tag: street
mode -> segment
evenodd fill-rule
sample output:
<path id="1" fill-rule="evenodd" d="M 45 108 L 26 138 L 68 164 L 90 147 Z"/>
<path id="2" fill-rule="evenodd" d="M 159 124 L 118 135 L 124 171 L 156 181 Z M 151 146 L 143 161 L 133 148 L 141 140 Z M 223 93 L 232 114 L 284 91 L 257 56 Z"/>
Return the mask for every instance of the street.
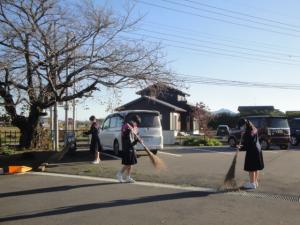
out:
<path id="1" fill-rule="evenodd" d="M 249 195 L 214 192 L 206 191 L 188 190 L 178 187 L 178 189 L 146 186 L 138 184 L 120 184 L 110 180 L 103 181 L 90 179 L 61 177 L 42 175 L 26 175 L 16 176 L 2 176 L 0 190 L 0 224 L 10 225 L 15 224 L 31 225 L 40 224 L 50 225 L 55 224 L 98 224 L 109 225 L 126 224 L 130 225 L 181 224 L 228 224 L 232 225 L 247 224 L 299 224 L 299 212 L 300 206 L 299 202 L 268 197 L 257 197 Z"/>
<path id="2" fill-rule="evenodd" d="M 128 224 L 231 224 L 229 225 L 246 223 L 263 224 L 299 224 L 300 194 L 299 188 L 300 180 L 298 173 L 300 169 L 299 163 L 300 151 L 296 148 L 285 151 L 275 149 L 264 152 L 266 168 L 261 175 L 259 188 L 252 191 L 223 192 L 218 189 L 222 184 L 224 176 L 228 169 L 234 154 L 234 149 L 226 147 L 200 147 L 192 148 L 170 147 L 157 154 L 167 165 L 167 171 L 155 171 L 152 166 L 147 156 L 143 155 L 138 158 L 139 162 L 135 168 L 134 176 L 138 182 L 134 184 L 119 184 L 115 178 L 115 172 L 121 167 L 119 158 L 106 151 L 102 156 L 101 165 L 91 165 L 87 158 L 83 158 L 84 151 L 78 153 L 78 158 L 73 158 L 72 162 L 68 157 L 60 164 L 49 165 L 45 173 L 32 173 L 21 175 L 15 175 L 1 176 L 0 197 L 0 224 L 101 224 L 105 225 Z M 247 180 L 247 174 L 243 170 L 244 152 L 240 152 L 236 172 L 237 183 L 241 185 Z"/>

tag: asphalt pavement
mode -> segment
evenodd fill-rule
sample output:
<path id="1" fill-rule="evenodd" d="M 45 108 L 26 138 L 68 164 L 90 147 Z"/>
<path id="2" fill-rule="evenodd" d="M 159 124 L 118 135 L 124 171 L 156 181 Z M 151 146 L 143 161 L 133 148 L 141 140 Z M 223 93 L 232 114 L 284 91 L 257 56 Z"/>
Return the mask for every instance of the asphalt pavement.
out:
<path id="1" fill-rule="evenodd" d="M 231 164 L 235 150 L 229 147 L 186 147 L 176 146 L 178 147 L 167 148 L 163 151 L 158 153 L 158 156 L 165 162 L 167 169 L 162 171 L 158 171 L 154 169 L 145 153 L 139 153 L 143 155 L 138 158 L 138 163 L 133 170 L 133 176 L 136 180 L 190 186 L 204 187 L 216 189 L 222 186 L 226 174 Z M 300 195 L 300 165 L 299 161 L 300 157 L 300 150 L 295 148 L 288 150 L 280 150 L 276 149 L 264 151 L 265 169 L 261 172 L 260 179 L 260 185 L 257 191 L 276 194 L 293 195 Z M 94 176 L 101 177 L 115 178 L 116 173 L 121 167 L 121 160 L 108 151 L 101 155 L 102 161 L 100 165 L 92 165 L 90 163 L 94 157 L 88 157 L 87 151 L 81 151 L 74 157 L 64 159 L 59 163 L 47 166 L 47 172 Z M 248 173 L 243 170 L 245 152 L 240 152 L 237 162 L 236 169 L 236 178 L 237 182 L 241 187 L 248 179 Z"/>
<path id="2" fill-rule="evenodd" d="M 25 174 L 23 175 L 8 175 L 0 177 L 0 224 L 10 225 L 14 224 L 19 225 L 35 225 L 39 224 L 48 225 L 58 224 L 73 225 L 86 224 L 109 225 L 149 225 L 168 224 L 173 225 L 226 224 L 230 225 L 253 224 L 257 225 L 280 224 L 298 225 L 300 220 L 300 202 L 295 200 L 274 197 L 266 195 L 251 195 L 251 193 L 240 192 L 228 193 L 192 189 L 180 186 L 162 187 L 158 185 L 132 184 L 121 184 L 112 179 L 107 179 L 83 177 L 64 177 L 53 175 L 39 175 Z"/>
<path id="3" fill-rule="evenodd" d="M 166 163 L 167 169 L 163 171 L 158 171 L 153 168 L 148 157 L 144 153 L 140 153 L 133 175 L 138 182 L 134 184 L 121 184 L 116 181 L 115 174 L 121 167 L 120 158 L 106 151 L 101 156 L 102 161 L 100 165 L 94 165 L 90 163 L 93 157 L 89 155 L 87 151 L 80 151 L 74 156 L 68 156 L 58 163 L 48 165 L 46 172 L 17 175 L 0 175 L 0 224 L 33 224 L 60 224 L 72 225 L 81 224 L 125 225 L 186 224 L 190 225 L 199 224 L 226 224 L 230 225 L 251 224 L 285 224 L 298 225 L 300 220 L 300 172 L 300 151 L 298 147 L 288 150 L 280 150 L 276 149 L 264 151 L 265 167 L 260 176 L 260 185 L 258 189 L 250 191 L 224 191 L 219 189 L 222 185 L 224 177 L 232 161 L 235 151 L 228 147 L 167 147 L 157 155 Z M 244 153 L 240 151 L 236 168 L 236 181 L 241 185 L 248 179 L 247 173 L 243 171 Z"/>

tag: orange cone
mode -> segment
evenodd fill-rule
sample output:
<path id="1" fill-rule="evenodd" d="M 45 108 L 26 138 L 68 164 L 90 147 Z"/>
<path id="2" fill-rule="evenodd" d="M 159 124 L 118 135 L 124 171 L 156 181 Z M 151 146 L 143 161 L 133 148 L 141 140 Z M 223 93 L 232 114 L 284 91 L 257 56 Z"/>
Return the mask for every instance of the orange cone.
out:
<path id="1" fill-rule="evenodd" d="M 9 174 L 20 173 L 24 173 L 33 169 L 31 167 L 23 166 L 9 166 L 8 169 L 9 169 L 8 172 Z"/>

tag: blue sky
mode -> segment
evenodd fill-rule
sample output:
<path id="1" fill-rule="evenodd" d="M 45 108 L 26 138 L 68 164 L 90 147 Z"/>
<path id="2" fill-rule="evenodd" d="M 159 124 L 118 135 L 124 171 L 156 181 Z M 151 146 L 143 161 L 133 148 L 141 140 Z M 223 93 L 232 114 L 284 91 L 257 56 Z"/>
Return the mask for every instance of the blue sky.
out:
<path id="1" fill-rule="evenodd" d="M 166 60 L 170 62 L 168 65 L 174 72 L 194 76 L 202 76 L 221 79 L 254 82 L 283 83 L 300 84 L 300 18 L 299 14 L 300 8 L 300 2 L 296 0 L 254 0 L 250 1 L 242 0 L 193 0 L 189 1 L 171 0 L 166 1 L 160 0 L 145 0 L 136 2 L 134 16 L 145 15 L 144 19 L 139 23 L 139 28 L 132 37 L 144 37 L 148 42 L 160 41 L 166 55 Z M 226 108 L 236 112 L 239 105 L 273 105 L 282 111 L 291 110 L 300 110 L 300 105 L 296 103 L 300 95 L 300 90 L 290 90 L 259 88 L 252 88 L 225 86 L 212 86 L 200 84 L 188 83 L 186 92 L 190 93 L 189 102 L 194 103 L 202 101 L 213 111 L 222 108 Z M 100 94 L 96 95 L 97 100 L 89 99 L 80 104 L 77 110 L 77 119 L 87 119 L 89 115 L 93 114 L 101 118 L 107 116 L 106 103 L 102 103 L 100 99 L 106 99 L 111 92 L 105 90 Z M 139 97 L 134 93 L 139 89 L 125 89 L 118 93 L 121 97 L 121 105 Z M 121 12 L 125 0 L 114 0 L 108 1 L 96 0 L 97 4 L 101 5 L 106 4 L 111 5 L 112 9 Z"/>

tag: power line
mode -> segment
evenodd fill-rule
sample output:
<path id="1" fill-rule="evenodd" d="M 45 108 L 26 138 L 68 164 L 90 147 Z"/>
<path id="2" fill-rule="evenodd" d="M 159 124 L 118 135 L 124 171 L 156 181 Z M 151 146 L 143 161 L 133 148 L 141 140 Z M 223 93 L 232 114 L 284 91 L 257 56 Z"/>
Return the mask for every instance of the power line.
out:
<path id="1" fill-rule="evenodd" d="M 180 33 L 184 32 L 193 33 L 198 36 L 209 37 L 210 39 L 214 39 L 223 41 L 236 44 L 237 42 L 244 43 L 250 43 L 255 45 L 258 46 L 270 49 L 274 49 L 278 50 L 278 49 L 286 51 L 296 50 L 300 51 L 300 49 L 292 48 L 294 49 L 287 49 L 290 47 L 284 46 L 271 44 L 269 43 L 253 41 L 247 40 L 247 41 L 235 38 L 217 35 L 218 34 L 207 33 L 203 33 L 203 31 L 198 31 L 181 27 L 177 27 L 177 26 L 163 24 L 155 22 L 143 22 L 143 24 L 149 25 L 155 28 L 160 27 L 164 29 L 164 31 L 168 30 L 175 31 L 179 31 Z"/>
<path id="2" fill-rule="evenodd" d="M 280 24 L 285 26 L 294 27 L 300 28 L 300 26 L 290 24 L 281 22 L 279 21 L 267 18 L 255 16 L 249 14 L 243 13 L 236 11 L 226 9 L 203 3 L 191 0 L 182 0 L 184 1 L 199 5 L 203 6 L 204 7 L 215 9 L 226 12 L 239 15 L 256 19 L 267 21 L 273 23 Z"/>
<path id="3" fill-rule="evenodd" d="M 256 21 L 251 19 L 244 18 L 236 16 L 229 15 L 227 14 L 214 11 L 200 8 L 193 6 L 177 2 L 169 0 L 160 0 L 174 5 L 187 7 L 188 8 L 213 14 L 222 16 L 246 22 L 248 22 L 265 26 L 278 29 L 291 31 L 296 32 L 300 32 L 300 30 L 298 29 L 285 27 L 277 25 L 274 25 L 263 22 Z M 294 25 L 293 27 L 295 27 Z"/>
<path id="4" fill-rule="evenodd" d="M 246 87 L 267 88 L 279 89 L 294 90 L 300 90 L 300 84 L 295 84 L 279 83 L 275 83 L 255 82 L 240 81 L 234 80 L 229 80 L 199 76 L 195 76 L 187 74 L 177 73 L 175 73 L 177 79 L 181 80 L 188 83 L 197 84 L 209 85 L 222 86 Z"/>
<path id="5" fill-rule="evenodd" d="M 235 0 L 230 3 L 233 3 L 234 1 L 234 5 L 238 5 L 237 4 L 247 8 L 247 10 L 251 9 L 257 11 L 263 11 L 264 13 L 266 12 L 270 14 L 270 13 L 274 14 L 274 12 L 277 16 L 286 17 L 292 18 L 298 20 L 300 19 L 300 17 L 293 15 L 290 13 L 288 14 L 285 12 L 280 11 L 271 9 L 269 8 L 263 8 L 255 6 L 252 4 L 248 4 L 251 1 L 247 1 L 247 4 L 246 2 L 246 1 Z M 280 1 L 281 3 L 286 4 L 286 2 L 282 1 Z"/>
<path id="6" fill-rule="evenodd" d="M 185 39 L 187 39 L 199 42 L 203 42 L 212 44 L 217 45 L 223 46 L 236 49 L 240 49 L 255 52 L 267 53 L 271 54 L 282 55 L 282 56 L 291 58 L 296 57 L 300 57 L 300 55 L 294 55 L 286 53 L 272 51 L 268 51 L 257 49 L 250 48 L 233 45 L 231 45 L 220 43 L 214 41 L 206 40 L 195 38 L 191 38 L 190 36 L 186 36 L 174 34 L 170 34 L 162 32 L 159 32 L 151 30 L 140 28 L 140 30 L 144 30 L 143 31 L 157 34 L 165 36 L 170 36 L 179 38 L 187 40 Z"/>
<path id="7" fill-rule="evenodd" d="M 270 60 L 263 58 L 264 56 L 256 55 L 258 54 L 245 53 L 234 51 L 229 51 L 225 49 L 216 48 L 207 46 L 199 46 L 199 44 L 197 48 L 188 47 L 191 46 L 192 45 L 181 41 L 172 40 L 170 39 L 153 36 L 149 35 L 145 35 L 137 33 L 132 33 L 132 34 L 160 40 L 170 42 L 182 44 L 189 45 L 189 46 L 180 46 L 172 44 L 167 45 L 171 47 L 178 48 L 193 51 L 200 53 L 207 53 L 217 55 L 227 56 L 231 57 L 248 59 L 258 61 L 262 61 L 267 62 L 284 64 L 289 65 L 299 66 L 300 64 L 286 62 L 281 59 L 273 57 L 269 57 L 267 58 L 272 58 L 276 60 Z M 207 49 L 212 49 L 217 50 L 226 51 L 226 53 L 216 51 L 208 50 Z M 248 57 L 250 56 L 254 56 L 256 58 Z M 300 61 L 292 60 L 290 61 L 294 61 L 298 62 Z M 193 46 L 197 46 L 197 45 L 194 44 Z M 232 52 L 236 54 L 234 54 L 230 53 Z M 248 56 L 243 56 L 245 55 L 250 55 Z M 205 48 L 207 48 L 206 49 L 202 49 Z M 275 61 L 278 60 L 280 61 Z"/>
<path id="8" fill-rule="evenodd" d="M 209 16 L 205 16 L 200 14 L 186 11 L 172 8 L 156 4 L 147 2 L 141 0 L 137 0 L 137 2 L 151 6 L 167 10 L 185 14 L 199 17 L 207 19 L 221 22 L 239 26 L 249 28 L 263 31 L 268 32 L 284 35 L 300 38 L 300 35 L 278 31 L 270 29 L 266 29 L 261 27 L 253 26 L 248 24 L 244 24 L 227 20 L 213 17 Z"/>
<path id="9" fill-rule="evenodd" d="M 161 0 L 161 1 L 169 3 L 174 5 L 187 7 L 188 8 L 200 11 L 206 12 L 212 14 L 219 15 L 221 16 L 230 18 L 243 21 L 261 25 L 266 26 L 283 30 L 287 30 L 296 32 L 300 32 L 298 29 L 289 28 L 280 26 L 278 25 L 274 25 L 262 22 L 257 21 L 250 19 L 248 19 L 236 16 L 229 15 L 224 13 L 216 12 L 211 10 L 203 9 L 189 5 L 177 2 L 176 2 L 169 0 Z"/>

